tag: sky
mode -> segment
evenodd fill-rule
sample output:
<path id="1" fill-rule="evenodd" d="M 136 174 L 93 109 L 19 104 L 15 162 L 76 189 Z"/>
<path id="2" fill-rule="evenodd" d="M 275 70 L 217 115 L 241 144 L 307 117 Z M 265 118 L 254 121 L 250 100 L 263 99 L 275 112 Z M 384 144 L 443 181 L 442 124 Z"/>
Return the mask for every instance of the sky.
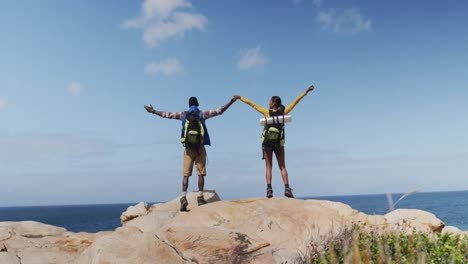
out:
<path id="1" fill-rule="evenodd" d="M 27 1 L 4 0 L 0 2 L 0 206 L 117 203 L 172 200 L 181 193 L 183 147 L 180 143 L 180 121 L 164 119 L 146 112 L 143 106 L 149 104 L 162 111 L 185 111 L 188 107 L 188 97 L 197 96 L 202 110 L 217 109 L 237 93 L 267 108 L 270 96 L 279 95 L 286 106 L 312 84 L 316 87 L 291 111 L 292 121 L 286 125 L 286 162 L 291 186 L 298 197 L 387 193 L 402 193 L 413 190 L 432 191 L 468 190 L 468 88 L 468 2 L 455 0 L 447 1 L 295 0 L 222 1 L 218 0 Z M 207 147 L 208 159 L 205 189 L 215 189 L 223 200 L 265 196 L 265 165 L 261 158 L 259 112 L 238 100 L 223 115 L 207 120 L 213 146 Z M 276 196 L 281 196 L 284 188 L 277 165 L 274 160 L 273 185 Z M 197 190 L 196 177 L 191 177 L 189 190 Z"/>

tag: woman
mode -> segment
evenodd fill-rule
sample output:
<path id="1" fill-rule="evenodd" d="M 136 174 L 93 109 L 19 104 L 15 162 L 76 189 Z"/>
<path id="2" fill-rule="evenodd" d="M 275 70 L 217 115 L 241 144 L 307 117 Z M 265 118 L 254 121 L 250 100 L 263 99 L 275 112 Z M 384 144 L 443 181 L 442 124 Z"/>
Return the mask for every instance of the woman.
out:
<path id="1" fill-rule="evenodd" d="M 271 184 L 272 178 L 272 155 L 275 154 L 281 173 L 283 181 L 285 185 L 285 197 L 294 198 L 292 191 L 289 185 L 288 174 L 285 164 L 285 157 L 284 144 L 285 140 L 284 135 L 284 124 L 276 124 L 270 125 L 266 124 L 262 134 L 262 148 L 266 167 L 267 195 L 268 198 L 273 197 L 273 192 Z M 315 89 L 312 84 L 308 89 L 297 97 L 291 104 L 286 107 L 283 106 L 281 102 L 281 98 L 277 96 L 272 97 L 269 102 L 269 109 L 261 107 L 248 99 L 239 95 L 234 95 L 234 98 L 239 99 L 243 102 L 249 105 L 262 114 L 267 118 L 273 116 L 287 115 L 296 105 L 299 101 L 311 91 Z"/>

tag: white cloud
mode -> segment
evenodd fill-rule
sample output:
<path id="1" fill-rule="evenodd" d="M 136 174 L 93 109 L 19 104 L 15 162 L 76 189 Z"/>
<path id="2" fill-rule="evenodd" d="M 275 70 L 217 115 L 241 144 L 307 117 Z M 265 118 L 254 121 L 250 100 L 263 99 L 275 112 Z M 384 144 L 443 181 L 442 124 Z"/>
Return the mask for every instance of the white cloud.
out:
<path id="1" fill-rule="evenodd" d="M 240 59 L 238 63 L 238 68 L 242 70 L 246 70 L 262 66 L 268 61 L 262 53 L 259 45 L 258 47 L 249 49 L 241 53 Z"/>
<path id="2" fill-rule="evenodd" d="M 147 26 L 144 28 L 143 39 L 149 47 L 156 47 L 158 44 L 167 39 L 183 38 L 184 34 L 188 31 L 192 29 L 203 29 L 206 23 L 206 19 L 201 15 L 197 14 L 185 13 L 177 13 L 172 14 L 172 20 L 166 21 L 159 21 Z"/>
<path id="3" fill-rule="evenodd" d="M 66 90 L 73 96 L 79 96 L 83 93 L 83 89 L 82 86 L 78 83 L 76 82 L 72 82 L 67 85 Z"/>
<path id="4" fill-rule="evenodd" d="M 357 8 L 351 8 L 342 10 L 330 9 L 328 12 L 324 11 L 319 12 L 316 18 L 318 23 L 321 24 L 322 28 L 330 30 L 336 33 L 353 34 L 365 31 L 372 31 L 372 23 L 370 19 L 364 19 Z"/>
<path id="5" fill-rule="evenodd" d="M 142 10 L 144 17 L 150 19 L 156 15 L 162 18 L 168 18 L 173 11 L 179 8 L 191 8 L 192 4 L 185 0 L 145 0 L 142 6 Z"/>
<path id="6" fill-rule="evenodd" d="M 176 59 L 166 59 L 156 64 L 154 63 L 147 64 L 145 67 L 145 73 L 152 75 L 156 74 L 161 73 L 165 75 L 171 75 L 183 72 L 183 65 Z"/>
<path id="7" fill-rule="evenodd" d="M 162 42 L 169 39 L 183 38 L 185 33 L 193 29 L 204 30 L 207 23 L 206 17 L 201 14 L 193 12 L 188 12 L 187 9 L 192 9 L 192 4 L 186 0 L 145 0 L 142 5 L 142 10 L 140 16 L 136 18 L 124 21 L 121 26 L 125 29 L 136 28 L 143 28 L 143 41 L 150 47 L 156 47 Z"/>
<path id="8" fill-rule="evenodd" d="M 0 111 L 1 111 L 5 110 L 7 106 L 7 102 L 4 98 L 0 97 Z"/>

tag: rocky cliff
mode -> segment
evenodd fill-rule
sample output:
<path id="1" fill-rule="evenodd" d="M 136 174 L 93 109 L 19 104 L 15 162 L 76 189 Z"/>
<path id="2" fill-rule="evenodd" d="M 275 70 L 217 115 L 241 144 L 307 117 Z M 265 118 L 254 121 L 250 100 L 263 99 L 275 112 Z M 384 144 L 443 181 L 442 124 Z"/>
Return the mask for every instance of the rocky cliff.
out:
<path id="1" fill-rule="evenodd" d="M 205 192 L 205 198 L 209 203 L 200 207 L 196 206 L 196 193 L 188 193 L 190 212 L 180 212 L 178 199 L 148 207 L 144 202 L 131 207 L 121 215 L 122 226 L 113 231 L 93 233 L 72 233 L 62 228 L 31 221 L 21 222 L 0 222 L 0 263 L 103 263 L 270 263 L 292 263 L 306 255 L 311 246 L 319 247 L 349 226 L 358 225 L 367 230 L 380 233 L 421 231 L 431 235 L 441 232 L 468 234 L 454 227 L 446 227 L 442 221 L 432 214 L 421 210 L 405 209 L 396 210 L 384 215 L 367 215 L 357 211 L 345 204 L 321 200 L 306 200 L 282 198 L 255 198 L 239 200 L 221 201 L 215 191 Z"/>

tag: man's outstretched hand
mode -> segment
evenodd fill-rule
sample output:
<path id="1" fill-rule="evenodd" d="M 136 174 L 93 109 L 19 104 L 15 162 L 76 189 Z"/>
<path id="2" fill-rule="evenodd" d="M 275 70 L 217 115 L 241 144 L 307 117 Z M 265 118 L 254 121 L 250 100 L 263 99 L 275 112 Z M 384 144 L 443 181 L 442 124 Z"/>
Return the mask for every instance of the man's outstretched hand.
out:
<path id="1" fill-rule="evenodd" d="M 241 96 L 239 95 L 234 95 L 233 98 L 234 99 L 236 100 L 241 98 Z"/>
<path id="2" fill-rule="evenodd" d="M 312 85 L 308 87 L 307 92 L 313 91 L 314 89 L 314 85 Z"/>
<path id="3" fill-rule="evenodd" d="M 145 105 L 144 104 L 144 108 L 145 108 L 147 112 L 152 113 L 156 112 L 155 111 L 152 105 L 150 104 L 149 106 Z"/>
<path id="4" fill-rule="evenodd" d="M 232 103 L 237 102 L 235 101 L 239 98 L 236 98 L 234 95 L 233 98 L 229 101 Z"/>

